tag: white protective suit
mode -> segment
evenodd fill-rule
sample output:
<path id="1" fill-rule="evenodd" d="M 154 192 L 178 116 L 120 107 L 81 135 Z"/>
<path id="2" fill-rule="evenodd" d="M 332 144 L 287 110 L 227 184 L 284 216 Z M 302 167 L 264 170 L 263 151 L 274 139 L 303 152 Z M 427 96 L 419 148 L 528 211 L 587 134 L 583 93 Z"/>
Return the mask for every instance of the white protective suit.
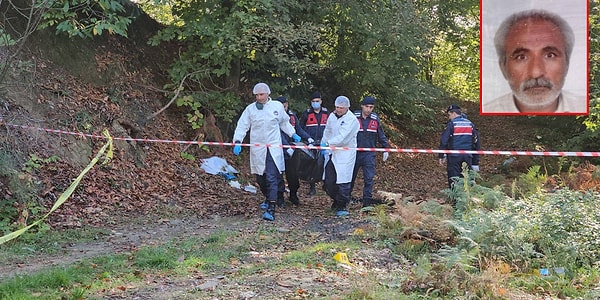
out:
<path id="1" fill-rule="evenodd" d="M 285 111 L 282 103 L 269 98 L 264 105 L 262 111 L 258 109 L 255 102 L 248 105 L 243 112 L 239 119 L 234 133 L 233 140 L 242 142 L 250 129 L 250 144 L 260 144 L 260 146 L 250 146 L 250 166 L 252 174 L 263 175 L 265 171 L 265 166 L 267 151 L 266 144 L 270 145 L 269 149 L 272 157 L 279 171 L 284 172 L 285 166 L 280 130 L 291 137 L 295 133 L 295 129 L 291 126 L 288 115 Z"/>
<path id="2" fill-rule="evenodd" d="M 335 167 L 337 175 L 336 184 L 347 183 L 351 182 L 356 158 L 357 136 L 360 126 L 356 117 L 349 109 L 344 115 L 339 118 L 333 112 L 329 115 L 323 135 L 322 142 L 326 142 L 329 146 L 353 148 L 348 150 L 338 149 L 332 151 L 331 159 Z M 325 165 L 328 163 L 326 158 Z"/>

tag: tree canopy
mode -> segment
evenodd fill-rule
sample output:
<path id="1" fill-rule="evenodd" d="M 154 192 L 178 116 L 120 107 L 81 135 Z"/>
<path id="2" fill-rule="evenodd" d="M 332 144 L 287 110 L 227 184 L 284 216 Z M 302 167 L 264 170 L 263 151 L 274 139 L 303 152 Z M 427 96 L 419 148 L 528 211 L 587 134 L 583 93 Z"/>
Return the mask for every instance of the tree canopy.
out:
<path id="1" fill-rule="evenodd" d="M 459 27 L 464 25 L 446 21 L 432 27 L 431 18 L 445 2 L 413 1 L 308 1 L 287 0 L 283 1 L 215 1 L 171 2 L 173 21 L 151 41 L 155 45 L 167 41 L 183 41 L 186 47 L 170 71 L 174 84 L 189 74 L 193 74 L 188 90 L 194 100 L 188 103 L 200 102 L 195 107 L 206 107 L 207 101 L 215 97 L 210 95 L 218 92 L 220 99 L 227 99 L 227 107 L 234 107 L 239 111 L 241 103 L 234 100 L 246 97 L 250 86 L 259 81 L 269 82 L 275 94 L 285 94 L 301 106 L 313 90 L 321 90 L 326 105 L 331 105 L 335 96 L 345 94 L 357 104 L 363 96 L 372 95 L 378 99 L 379 108 L 387 117 L 397 121 L 417 120 L 422 123 L 433 122 L 433 114 L 440 106 L 440 100 L 444 95 L 443 86 L 436 86 L 435 82 L 446 82 L 443 76 L 455 76 L 439 71 L 444 68 L 432 65 L 444 61 L 433 59 L 440 35 L 438 26 Z M 452 13 L 459 15 L 476 10 L 474 3 L 453 8 Z M 464 29 L 472 36 L 477 23 L 475 16 L 468 15 L 457 23 L 469 18 L 469 28 Z M 215 112 L 220 118 L 229 119 L 233 113 L 216 108 Z M 469 73 L 471 85 L 478 80 L 478 68 Z M 455 67 L 455 72 L 473 65 L 477 60 L 473 57 L 468 64 Z M 453 36 L 454 41 L 463 41 Z M 412 129 L 428 128 L 419 126 Z"/>

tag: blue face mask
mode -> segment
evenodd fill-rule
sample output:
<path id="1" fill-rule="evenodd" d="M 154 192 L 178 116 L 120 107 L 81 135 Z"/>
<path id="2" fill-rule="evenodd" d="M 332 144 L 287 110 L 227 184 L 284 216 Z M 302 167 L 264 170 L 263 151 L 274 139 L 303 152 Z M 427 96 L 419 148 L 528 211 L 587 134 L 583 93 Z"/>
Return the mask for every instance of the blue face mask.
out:
<path id="1" fill-rule="evenodd" d="M 256 106 L 258 110 L 262 110 L 264 106 L 264 104 L 262 103 L 256 102 Z"/>
<path id="2" fill-rule="evenodd" d="M 319 102 L 311 102 L 311 107 L 314 109 L 319 109 L 321 107 L 321 103 Z"/>

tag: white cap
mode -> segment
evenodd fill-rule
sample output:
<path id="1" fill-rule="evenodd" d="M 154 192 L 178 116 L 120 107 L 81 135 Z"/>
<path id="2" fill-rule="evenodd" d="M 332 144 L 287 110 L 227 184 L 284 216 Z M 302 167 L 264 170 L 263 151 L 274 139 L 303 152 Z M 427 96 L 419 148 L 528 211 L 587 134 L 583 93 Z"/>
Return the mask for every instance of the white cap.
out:
<path id="1" fill-rule="evenodd" d="M 335 101 L 335 106 L 338 107 L 350 107 L 350 101 L 348 97 L 344 96 L 338 96 Z"/>
<path id="2" fill-rule="evenodd" d="M 263 93 L 270 94 L 271 92 L 269 86 L 265 83 L 258 83 L 254 86 L 253 90 L 253 94 L 258 94 Z"/>

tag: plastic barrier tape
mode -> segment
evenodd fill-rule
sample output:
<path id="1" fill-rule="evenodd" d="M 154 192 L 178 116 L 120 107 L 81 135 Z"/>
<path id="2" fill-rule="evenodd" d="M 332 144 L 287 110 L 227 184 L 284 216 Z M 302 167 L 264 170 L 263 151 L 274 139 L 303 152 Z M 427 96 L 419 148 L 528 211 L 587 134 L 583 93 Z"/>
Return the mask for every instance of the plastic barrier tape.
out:
<path id="1" fill-rule="evenodd" d="M 19 236 L 25 232 L 29 229 L 37 225 L 49 216 L 53 212 L 65 202 L 72 194 L 83 178 L 86 173 L 94 167 L 100 158 L 106 153 L 104 161 L 103 160 L 102 165 L 106 164 L 112 157 L 113 141 L 106 129 L 104 132 L 104 137 L 108 140 L 106 144 L 100 149 L 98 153 L 86 167 L 71 184 L 65 191 L 57 200 L 51 209 L 42 218 L 23 228 L 0 237 L 0 245 L 15 238 Z"/>
<path id="2" fill-rule="evenodd" d="M 327 147 L 308 145 L 302 146 L 292 145 L 248 144 L 240 144 L 238 145 L 249 147 L 258 147 L 262 146 L 271 147 L 291 148 L 294 149 L 298 148 L 324 150 L 351 150 L 377 152 L 406 153 L 448 154 L 469 154 L 492 155 L 506 155 L 529 156 L 558 156 L 581 157 L 600 157 L 600 152 L 583 152 L 561 151 L 547 151 L 493 150 L 449 150 L 427 149 L 421 149 L 409 148 L 405 149 L 391 148 L 360 148 L 338 147 L 331 146 Z M 226 142 L 209 142 L 187 141 L 175 140 L 130 138 L 120 137 L 112 137 L 112 140 L 131 141 L 137 142 L 154 143 L 191 144 L 215 146 L 234 146 L 234 143 Z M 2 124 L 2 120 L 0 117 L 0 124 L 13 127 L 25 129 L 32 129 L 52 133 L 65 134 L 93 138 L 106 139 L 106 136 L 66 131 L 62 130 L 25 126 L 25 125 Z"/>

